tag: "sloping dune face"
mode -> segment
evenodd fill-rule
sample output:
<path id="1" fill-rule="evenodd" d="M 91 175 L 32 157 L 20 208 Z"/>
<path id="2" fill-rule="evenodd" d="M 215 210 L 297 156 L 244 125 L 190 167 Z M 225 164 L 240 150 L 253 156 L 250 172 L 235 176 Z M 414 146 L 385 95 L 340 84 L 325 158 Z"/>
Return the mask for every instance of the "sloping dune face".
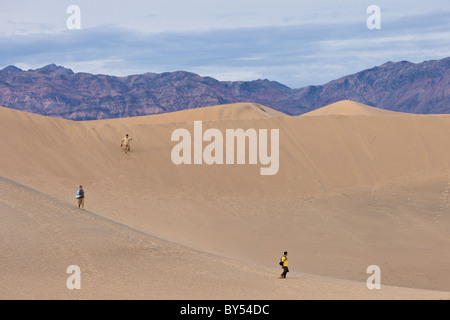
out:
<path id="1" fill-rule="evenodd" d="M 150 236 L 87 211 L 80 214 L 78 210 L 59 200 L 4 178 L 0 178 L 0 190 L 3 196 L 0 200 L 0 213 L 2 220 L 0 227 L 0 245 L 2 256 L 0 263 L 0 299 L 206 299 L 302 299 L 341 299 L 343 290 L 349 299 L 359 299 L 363 297 L 370 299 L 439 299 L 449 297 L 447 293 L 442 292 L 391 287 L 384 287 L 382 291 L 368 291 L 364 283 L 296 274 L 286 283 L 273 276 L 273 268 L 241 262 L 195 250 Z M 72 284 L 73 266 L 79 268 L 79 290 L 68 290 Z"/>
<path id="2" fill-rule="evenodd" d="M 251 106 L 251 112 L 241 118 L 243 108 L 223 106 L 201 111 L 184 123 L 180 114 L 161 115 L 159 119 L 150 117 L 78 123 L 28 114 L 0 108 L 0 134 L 4 138 L 3 151 L 0 155 L 0 176 L 35 190 L 43 195 L 42 202 L 34 198 L 35 207 L 25 210 L 31 212 L 47 205 L 47 198 L 56 199 L 65 205 L 76 207 L 75 194 L 81 183 L 86 191 L 86 209 L 98 215 L 147 234 L 224 259 L 235 259 L 253 277 L 260 270 L 278 276 L 277 261 L 284 250 L 289 251 L 290 275 L 300 278 L 312 274 L 356 281 L 365 285 L 367 266 L 377 265 L 381 268 L 383 285 L 433 290 L 450 291 L 450 280 L 446 274 L 449 265 L 450 195 L 450 116 L 424 116 L 372 111 L 361 116 L 361 110 L 328 115 L 292 117 L 275 114 Z M 276 175 L 261 175 L 262 164 L 249 164 L 248 153 L 245 164 L 174 164 L 171 154 L 178 142 L 171 141 L 173 131 L 183 128 L 192 134 L 192 159 L 196 154 L 194 120 L 203 120 L 202 133 L 213 128 L 225 135 L 227 129 L 279 130 L 279 169 Z M 120 147 L 120 140 L 128 132 L 133 139 L 130 153 L 125 156 Z M 3 228 L 13 228 L 15 223 L 10 210 L 4 208 Z M 308 291 L 315 298 L 328 289 L 319 287 Z M 308 298 L 308 293 L 296 292 L 291 298 Z M 108 252 L 111 247 L 109 243 L 97 251 Z M 84 215 L 79 211 L 68 211 L 67 215 Z M 250 291 L 246 291 L 244 298 L 253 298 Z M 203 141 L 201 148 L 207 147 L 210 141 Z M 352 297 L 363 297 L 360 291 Z M 132 248 L 134 240 L 126 243 Z"/>

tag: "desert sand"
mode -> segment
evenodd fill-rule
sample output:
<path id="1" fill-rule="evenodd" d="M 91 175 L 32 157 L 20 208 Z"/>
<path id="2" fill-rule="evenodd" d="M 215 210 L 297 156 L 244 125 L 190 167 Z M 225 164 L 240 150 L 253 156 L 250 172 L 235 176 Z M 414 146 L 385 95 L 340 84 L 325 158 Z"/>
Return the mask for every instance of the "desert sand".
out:
<path id="1" fill-rule="evenodd" d="M 450 240 L 450 115 L 425 116 L 388 112 L 348 101 L 343 101 L 298 117 L 291 117 L 262 106 L 248 103 L 188 110 L 178 113 L 135 118 L 80 122 L 56 119 L 0 108 L 0 133 L 4 140 L 0 164 L 0 299 L 345 299 L 450 299 L 450 279 L 448 275 Z M 280 170 L 276 176 L 260 176 L 259 165 L 173 165 L 170 155 L 175 143 L 171 141 L 171 134 L 177 127 L 192 130 L 194 120 L 203 120 L 204 128 L 280 129 Z M 82 273 L 82 290 L 69 291 L 66 286 L 66 268 L 78 264 Z M 371 291 L 366 288 L 366 268 L 371 265 L 381 266 L 382 289 Z M 278 263 L 283 251 L 289 251 L 289 272 L 287 280 L 279 279 L 280 270 Z M 86 191 L 86 212 L 77 208 L 75 194 L 81 183 Z M 125 155 L 120 148 L 120 141 L 126 132 L 133 138 L 131 153 Z"/>

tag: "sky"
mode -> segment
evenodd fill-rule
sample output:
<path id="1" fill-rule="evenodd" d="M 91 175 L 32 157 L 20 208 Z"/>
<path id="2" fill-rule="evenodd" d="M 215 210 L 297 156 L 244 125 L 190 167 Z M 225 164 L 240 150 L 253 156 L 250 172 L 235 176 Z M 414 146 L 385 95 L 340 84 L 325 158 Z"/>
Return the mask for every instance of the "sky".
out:
<path id="1" fill-rule="evenodd" d="M 262 79 L 276 81 L 293 88 L 322 84 L 391 61 L 404 61 L 419 62 L 450 57 L 450 0 L 409 1 L 399 0 L 270 0 L 147 0 L 89 0 L 1 0 L 0 5 L 0 69 L 12 64 L 25 70 L 39 68 L 52 63 L 70 68 L 74 71 L 121 76 L 151 72 L 158 73 L 183 70 L 225 81 L 248 81 Z M 378 23 L 379 29 L 368 28 L 368 21 Z M 72 4 L 79 8 L 79 14 L 67 10 Z M 367 9 L 374 5 L 379 8 L 379 13 Z"/>

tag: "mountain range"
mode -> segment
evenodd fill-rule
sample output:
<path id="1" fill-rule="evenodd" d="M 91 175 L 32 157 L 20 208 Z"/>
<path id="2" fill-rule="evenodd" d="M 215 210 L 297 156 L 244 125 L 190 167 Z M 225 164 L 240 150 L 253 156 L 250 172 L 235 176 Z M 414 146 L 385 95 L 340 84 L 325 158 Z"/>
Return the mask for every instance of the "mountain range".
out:
<path id="1" fill-rule="evenodd" d="M 158 74 L 152 73 L 122 77 L 84 73 L 75 73 L 70 69 L 52 64 L 39 69 L 25 71 L 13 66 L 9 66 L 0 71 L 0 105 L 9 108 L 54 117 L 75 120 L 90 120 L 129 117 L 164 113 L 209 106 L 241 102 L 249 102 L 261 104 L 290 115 L 300 115 L 341 100 L 351 100 L 371 106 L 396 111 L 420 114 L 450 114 L 450 57 L 440 60 L 431 60 L 416 64 L 407 61 L 391 62 L 335 80 L 323 85 L 309 86 L 298 89 L 292 89 L 278 82 L 268 80 L 242 81 L 222 81 L 188 72 L 181 71 Z"/>

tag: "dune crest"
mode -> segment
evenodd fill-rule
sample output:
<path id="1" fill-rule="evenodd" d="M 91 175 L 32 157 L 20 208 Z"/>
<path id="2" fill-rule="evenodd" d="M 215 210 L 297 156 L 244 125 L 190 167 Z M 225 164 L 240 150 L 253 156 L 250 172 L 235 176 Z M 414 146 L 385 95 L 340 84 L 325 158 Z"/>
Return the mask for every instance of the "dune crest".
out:
<path id="1" fill-rule="evenodd" d="M 349 100 L 343 100 L 315 110 L 301 116 L 327 116 L 336 115 L 355 116 L 394 115 L 401 115 L 402 113 L 391 111 L 373 107 L 359 103 Z"/>
<path id="2" fill-rule="evenodd" d="M 116 123 L 127 124 L 164 124 L 188 122 L 199 121 L 239 120 L 263 119 L 275 117 L 287 117 L 288 115 L 270 108 L 258 104 L 250 103 L 236 103 L 234 104 L 230 104 L 190 109 L 169 113 L 146 116 L 118 119 L 98 120 L 99 123 L 108 123 L 112 124 Z"/>

